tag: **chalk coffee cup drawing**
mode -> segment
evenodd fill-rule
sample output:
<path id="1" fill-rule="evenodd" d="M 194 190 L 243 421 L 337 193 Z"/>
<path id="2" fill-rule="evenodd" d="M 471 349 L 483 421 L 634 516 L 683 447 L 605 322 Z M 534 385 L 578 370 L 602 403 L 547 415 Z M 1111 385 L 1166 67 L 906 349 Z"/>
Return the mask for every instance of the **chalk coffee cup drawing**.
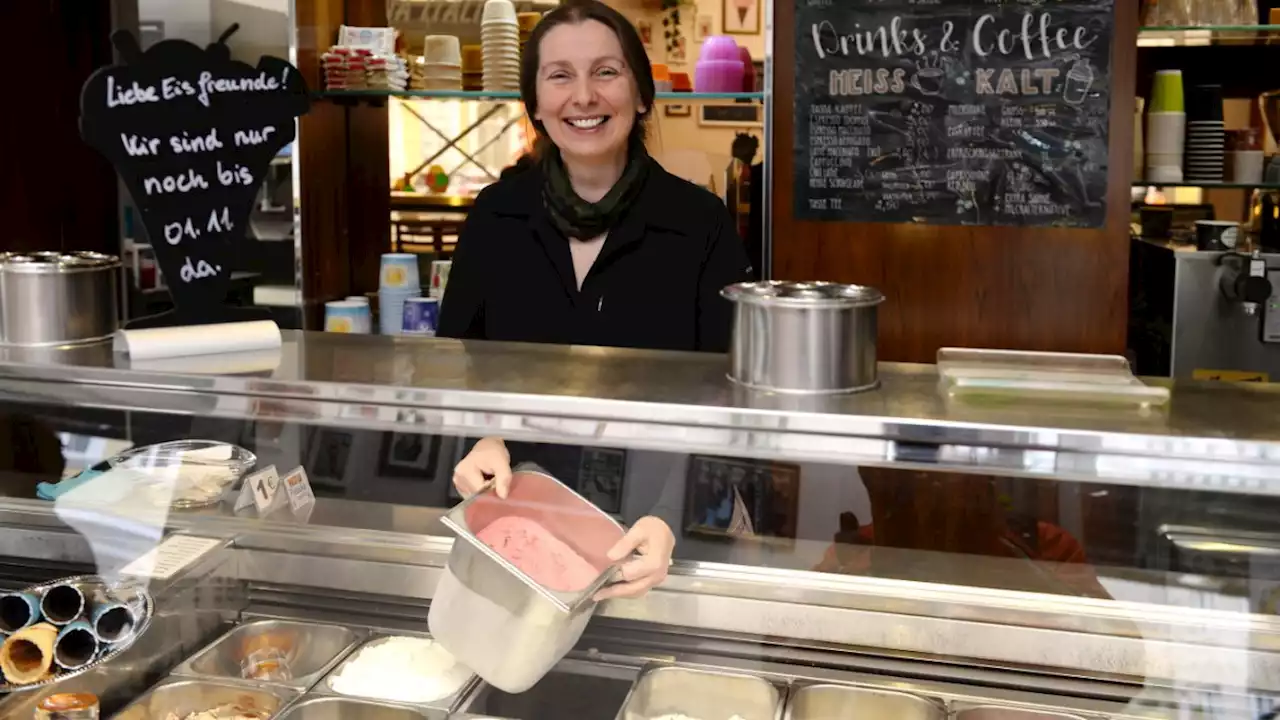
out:
<path id="1" fill-rule="evenodd" d="M 1200 220 L 1195 222 L 1197 249 L 1205 251 L 1226 251 L 1235 249 L 1239 241 L 1239 224 L 1231 221 Z"/>

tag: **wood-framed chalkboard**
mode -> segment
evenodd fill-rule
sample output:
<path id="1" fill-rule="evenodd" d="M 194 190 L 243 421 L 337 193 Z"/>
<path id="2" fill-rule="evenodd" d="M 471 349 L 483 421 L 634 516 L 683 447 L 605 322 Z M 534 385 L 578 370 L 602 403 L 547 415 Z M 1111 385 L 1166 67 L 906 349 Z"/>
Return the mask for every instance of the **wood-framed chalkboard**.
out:
<path id="1" fill-rule="evenodd" d="M 1112 37 L 1115 0 L 1062 0 L 1050 3 L 1021 0 L 796 0 L 796 45 L 793 204 L 795 219 L 971 225 L 1102 227 L 1106 216 Z"/>

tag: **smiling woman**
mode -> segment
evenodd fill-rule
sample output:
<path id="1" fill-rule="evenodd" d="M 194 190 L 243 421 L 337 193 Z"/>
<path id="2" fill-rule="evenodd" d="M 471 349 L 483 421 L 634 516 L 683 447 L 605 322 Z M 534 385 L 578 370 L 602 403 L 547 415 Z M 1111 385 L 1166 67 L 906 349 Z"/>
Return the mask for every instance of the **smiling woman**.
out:
<path id="1" fill-rule="evenodd" d="M 751 278 L 746 250 L 723 203 L 713 194 L 667 172 L 645 151 L 644 130 L 656 95 L 652 73 L 638 33 L 622 15 L 597 0 L 569 0 L 547 14 L 531 34 L 522 61 L 520 91 L 538 137 L 533 158 L 523 160 L 479 195 L 461 234 L 453 260 L 447 298 L 441 309 L 439 335 L 455 338 L 721 352 L 728 346 L 732 310 L 719 293 L 724 286 Z M 660 518 L 642 518 L 609 555 L 617 560 L 639 553 L 621 566 L 625 582 L 604 591 L 606 597 L 642 594 L 665 578 L 675 537 Z M 486 438 L 458 465 L 454 480 L 462 494 L 475 493 L 489 476 L 503 497 L 511 480 L 511 458 L 501 438 Z"/>

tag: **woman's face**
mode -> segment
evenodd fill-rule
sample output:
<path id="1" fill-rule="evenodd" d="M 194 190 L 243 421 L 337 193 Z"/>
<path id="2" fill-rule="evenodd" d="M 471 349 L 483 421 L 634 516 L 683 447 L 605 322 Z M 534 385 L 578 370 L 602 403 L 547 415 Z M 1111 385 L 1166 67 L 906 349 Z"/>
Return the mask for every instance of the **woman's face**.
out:
<path id="1" fill-rule="evenodd" d="M 612 30 L 598 21 L 588 20 L 580 23 L 564 23 L 553 28 L 542 38 L 539 50 L 540 60 L 536 88 L 536 116 L 563 156 L 582 161 L 610 161 L 626 151 L 627 141 L 638 114 L 646 110 L 641 103 L 632 71 L 625 62 L 620 42 Z"/>

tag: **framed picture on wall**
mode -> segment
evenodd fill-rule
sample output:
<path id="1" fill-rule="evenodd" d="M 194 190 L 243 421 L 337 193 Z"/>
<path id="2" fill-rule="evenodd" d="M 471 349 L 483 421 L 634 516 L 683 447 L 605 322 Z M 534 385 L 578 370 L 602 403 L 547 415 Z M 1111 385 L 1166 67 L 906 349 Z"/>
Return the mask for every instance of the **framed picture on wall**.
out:
<path id="1" fill-rule="evenodd" d="M 382 434 L 378 471 L 379 476 L 384 477 L 419 479 L 429 482 L 435 480 L 435 467 L 439 444 L 439 437 L 417 433 L 401 433 L 387 432 Z"/>
<path id="2" fill-rule="evenodd" d="M 622 507 L 626 460 L 626 450 L 596 448 L 584 448 L 581 455 L 577 486 L 578 492 L 606 513 L 617 514 L 622 511 Z"/>
<path id="3" fill-rule="evenodd" d="M 763 128 L 763 106 L 757 103 L 734 103 L 732 104 L 705 104 L 700 106 L 699 110 L 698 125 L 708 127 L 753 128 Z"/>
<path id="4" fill-rule="evenodd" d="M 711 16 L 707 15 L 699 15 L 696 19 L 694 38 L 696 42 L 701 42 L 709 36 L 713 34 L 713 20 Z"/>
<path id="5" fill-rule="evenodd" d="M 750 35 L 759 34 L 761 29 L 761 10 L 759 0 L 723 0 L 723 32 L 727 34 L 739 34 Z"/>
<path id="6" fill-rule="evenodd" d="M 638 19 L 636 22 L 636 28 L 642 43 L 646 51 L 653 51 L 653 26 L 651 21 L 646 19 Z"/>
<path id="7" fill-rule="evenodd" d="M 332 487 L 346 487 L 345 474 L 350 458 L 354 437 L 348 432 L 327 428 L 318 428 L 312 433 L 310 445 L 308 475 L 313 484 Z"/>
<path id="8" fill-rule="evenodd" d="M 693 456 L 688 467 L 684 521 L 684 533 L 714 537 L 795 539 L 798 527 L 800 468 L 796 465 L 754 460 Z"/>

